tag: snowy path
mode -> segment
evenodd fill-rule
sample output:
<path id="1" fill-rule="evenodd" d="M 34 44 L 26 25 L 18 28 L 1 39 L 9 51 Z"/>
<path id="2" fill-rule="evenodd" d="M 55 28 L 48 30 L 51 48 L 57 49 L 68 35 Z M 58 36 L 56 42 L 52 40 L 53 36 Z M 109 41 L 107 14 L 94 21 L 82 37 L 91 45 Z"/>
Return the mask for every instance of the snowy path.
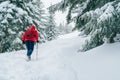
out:
<path id="1" fill-rule="evenodd" d="M 77 51 L 80 47 L 81 44 L 78 43 L 83 43 L 84 40 L 77 36 L 79 34 L 75 32 L 75 33 L 70 34 L 62 36 L 56 40 L 51 41 L 44 44 L 39 45 L 39 50 L 38 60 L 36 60 L 36 46 L 32 56 L 32 61 L 29 62 L 25 61 L 25 55 L 26 51 L 20 51 L 2 54 L 0 56 L 0 80 L 120 80 L 120 65 L 119 60 L 120 62 L 120 56 L 119 52 L 120 42 L 119 44 L 117 43 L 109 45 L 110 44 L 104 44 L 104 45 L 89 51 L 84 53 L 82 52 L 78 53 Z"/>
<path id="2" fill-rule="evenodd" d="M 77 48 L 72 45 L 74 44 L 72 43 L 70 44 L 69 38 L 67 39 L 63 39 L 61 38 L 60 40 L 56 40 L 43 44 L 39 46 L 39 53 L 38 60 L 36 60 L 36 55 L 35 57 L 36 51 L 36 47 L 35 49 L 32 58 L 33 58 L 32 61 L 28 62 L 25 61 L 25 53 L 27 52 L 23 51 L 13 52 L 11 53 L 1 54 L 0 59 L 1 64 L 0 65 L 0 80 L 78 80 L 75 78 L 77 78 L 75 73 L 74 70 L 70 70 L 73 69 L 63 61 L 65 61 L 64 56 L 64 54 L 68 53 L 69 55 L 69 51 L 75 52 L 78 48 L 79 44 L 78 43 Z M 77 37 L 72 40 L 73 42 L 75 41 Z M 75 49 L 77 49 L 73 51 L 73 46 Z M 66 47 L 71 46 L 68 48 Z M 18 54 L 13 54 L 16 53 Z"/>

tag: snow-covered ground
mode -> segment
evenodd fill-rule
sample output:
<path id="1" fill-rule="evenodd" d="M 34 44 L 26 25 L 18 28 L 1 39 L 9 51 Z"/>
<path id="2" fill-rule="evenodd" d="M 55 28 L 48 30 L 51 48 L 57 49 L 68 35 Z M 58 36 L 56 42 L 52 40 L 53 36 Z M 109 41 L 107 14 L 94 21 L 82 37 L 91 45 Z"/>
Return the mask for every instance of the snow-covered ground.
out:
<path id="1" fill-rule="evenodd" d="M 38 55 L 38 59 L 36 61 L 36 50 L 37 52 L 36 45 L 32 57 L 32 61 L 27 62 L 25 59 L 26 57 L 26 51 L 24 50 L 19 51 L 10 53 L 0 54 L 0 80 L 120 80 L 120 43 L 109 44 L 105 44 L 99 47 L 98 47 L 86 52 L 78 52 L 78 50 L 81 46 L 85 39 L 80 37 L 78 32 L 75 32 L 70 34 L 60 36 L 58 39 L 42 44 L 39 45 Z"/>

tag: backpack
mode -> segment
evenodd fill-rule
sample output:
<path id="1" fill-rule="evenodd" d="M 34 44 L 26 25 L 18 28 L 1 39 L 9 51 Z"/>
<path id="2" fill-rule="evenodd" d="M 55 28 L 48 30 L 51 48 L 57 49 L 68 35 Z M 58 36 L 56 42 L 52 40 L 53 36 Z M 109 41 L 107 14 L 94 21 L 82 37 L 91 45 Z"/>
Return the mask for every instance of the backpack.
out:
<path id="1" fill-rule="evenodd" d="M 25 33 L 25 38 L 26 38 L 30 39 L 35 37 L 36 36 L 33 30 L 27 30 Z"/>

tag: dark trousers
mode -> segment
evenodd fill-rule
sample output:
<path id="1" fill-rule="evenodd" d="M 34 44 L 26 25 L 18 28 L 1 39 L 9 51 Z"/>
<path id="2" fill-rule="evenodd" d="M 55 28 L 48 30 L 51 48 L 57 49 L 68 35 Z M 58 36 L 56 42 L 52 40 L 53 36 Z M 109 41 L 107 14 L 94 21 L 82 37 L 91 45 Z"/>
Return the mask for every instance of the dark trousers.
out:
<path id="1" fill-rule="evenodd" d="M 26 44 L 27 52 L 27 56 L 31 56 L 34 49 L 34 42 L 32 41 L 26 41 L 25 44 Z"/>

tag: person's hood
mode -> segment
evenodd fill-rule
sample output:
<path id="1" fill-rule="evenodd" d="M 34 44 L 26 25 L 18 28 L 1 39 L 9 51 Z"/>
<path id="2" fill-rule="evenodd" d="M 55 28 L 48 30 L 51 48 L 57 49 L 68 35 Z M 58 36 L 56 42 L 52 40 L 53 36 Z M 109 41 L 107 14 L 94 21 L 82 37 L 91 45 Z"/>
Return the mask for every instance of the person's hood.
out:
<path id="1" fill-rule="evenodd" d="M 36 28 L 33 24 L 31 27 L 30 25 L 30 30 L 35 30 Z"/>

